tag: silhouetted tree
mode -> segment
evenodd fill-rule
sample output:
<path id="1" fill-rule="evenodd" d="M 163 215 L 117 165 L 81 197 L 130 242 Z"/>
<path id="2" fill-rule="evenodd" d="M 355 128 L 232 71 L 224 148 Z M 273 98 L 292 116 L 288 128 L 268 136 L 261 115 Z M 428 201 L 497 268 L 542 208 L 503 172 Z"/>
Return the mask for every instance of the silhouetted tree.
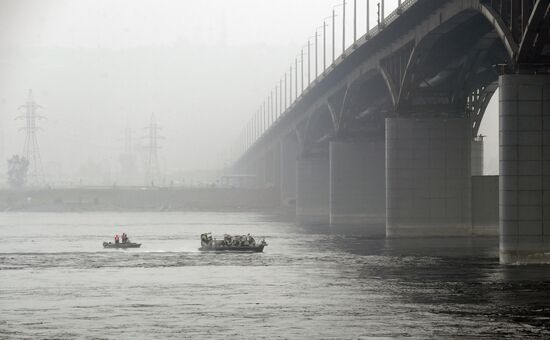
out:
<path id="1" fill-rule="evenodd" d="M 14 155 L 7 161 L 8 169 L 8 182 L 11 187 L 18 188 L 24 187 L 26 183 L 29 164 L 27 159 L 18 155 Z"/>

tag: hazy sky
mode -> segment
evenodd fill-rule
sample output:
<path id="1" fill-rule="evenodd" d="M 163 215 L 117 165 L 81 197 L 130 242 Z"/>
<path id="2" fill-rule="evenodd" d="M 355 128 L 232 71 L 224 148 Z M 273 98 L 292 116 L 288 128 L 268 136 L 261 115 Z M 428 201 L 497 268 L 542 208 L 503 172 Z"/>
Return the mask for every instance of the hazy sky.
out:
<path id="1" fill-rule="evenodd" d="M 59 169 L 68 174 L 75 172 L 85 163 L 102 163 L 116 174 L 120 152 L 123 148 L 124 128 L 131 127 L 135 145 L 140 143 L 151 114 L 155 112 L 158 122 L 163 128 L 160 155 L 162 165 L 169 171 L 221 167 L 228 147 L 303 46 L 339 1 L 315 0 L 216 0 L 203 1 L 129 0 L 0 0 L 0 150 L 0 158 L 21 152 L 24 136 L 18 129 L 22 123 L 14 120 L 17 107 L 25 102 L 28 89 L 33 89 L 37 102 L 44 106 L 43 114 L 48 117 L 39 136 L 43 160 L 47 167 Z M 359 0 L 358 35 L 365 32 L 365 1 Z M 348 1 L 348 40 L 352 37 L 351 1 Z M 386 1 L 386 13 L 394 10 L 396 1 Z M 370 22 L 375 22 L 374 6 Z M 341 21 L 341 6 L 336 9 Z"/>
<path id="2" fill-rule="evenodd" d="M 341 20 L 341 0 L 205 0 L 199 1 L 179 0 L 1 0 L 0 43 L 5 46 L 80 47 L 122 47 L 170 45 L 182 40 L 202 44 L 211 44 L 224 41 L 231 45 L 265 43 L 272 45 L 284 45 L 292 43 L 304 43 L 309 35 L 313 35 L 315 28 L 321 25 L 324 18 L 330 15 L 334 5 Z M 358 0 L 358 24 L 360 31 L 364 32 L 366 0 Z M 386 14 L 397 7 L 397 0 L 386 0 Z M 348 22 L 351 28 L 351 19 L 352 1 L 347 0 Z M 375 1 L 371 0 L 371 23 L 375 21 Z"/>

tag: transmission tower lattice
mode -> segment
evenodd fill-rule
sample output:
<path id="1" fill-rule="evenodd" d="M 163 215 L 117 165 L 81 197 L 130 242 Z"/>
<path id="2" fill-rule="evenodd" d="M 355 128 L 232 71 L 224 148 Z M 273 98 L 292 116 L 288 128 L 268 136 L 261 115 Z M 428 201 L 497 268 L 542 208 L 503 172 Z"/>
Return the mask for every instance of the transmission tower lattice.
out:
<path id="1" fill-rule="evenodd" d="M 38 143 L 36 134 L 39 129 L 37 121 L 46 118 L 37 114 L 38 109 L 43 108 L 34 101 L 32 90 L 29 90 L 26 104 L 19 107 L 18 109 L 23 112 L 15 119 L 25 120 L 26 124 L 21 130 L 25 131 L 26 135 L 23 150 L 23 155 L 29 162 L 28 182 L 32 185 L 43 185 L 45 182 L 45 178 Z"/>
<path id="2" fill-rule="evenodd" d="M 146 126 L 147 134 L 145 137 L 148 141 L 148 146 L 146 147 L 148 152 L 147 166 L 146 177 L 146 184 L 149 185 L 154 186 L 159 183 L 161 178 L 161 174 L 158 157 L 158 150 L 161 148 L 158 143 L 158 140 L 164 138 L 158 134 L 161 127 L 157 124 L 154 112 L 151 117 L 149 126 L 147 128 Z"/>

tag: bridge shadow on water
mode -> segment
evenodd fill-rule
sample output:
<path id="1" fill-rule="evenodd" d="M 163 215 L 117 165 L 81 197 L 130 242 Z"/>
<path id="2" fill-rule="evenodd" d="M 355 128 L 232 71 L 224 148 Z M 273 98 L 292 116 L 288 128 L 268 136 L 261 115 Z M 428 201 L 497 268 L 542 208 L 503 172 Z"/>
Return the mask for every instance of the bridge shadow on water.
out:
<path id="1" fill-rule="evenodd" d="M 499 237 L 429 238 L 402 238 L 388 239 L 378 233 L 374 235 L 355 230 L 332 229 L 328 226 L 299 226 L 303 233 L 324 235 L 317 247 L 355 257 L 358 281 L 371 288 L 375 281 L 379 286 L 380 294 L 390 295 L 395 314 L 418 314 L 422 318 L 449 318 L 470 329 L 463 334 L 492 338 L 543 337 L 550 336 L 550 266 L 512 266 L 499 264 Z M 446 337 L 450 329 L 434 329 L 434 333 Z"/>
<path id="2" fill-rule="evenodd" d="M 297 225 L 298 230 L 306 234 L 317 234 L 330 236 L 345 251 L 359 255 L 385 254 L 395 256 L 433 256 L 454 257 L 481 256 L 494 259 L 498 264 L 498 254 L 499 242 L 498 237 L 437 237 L 421 238 L 417 237 L 409 238 L 385 238 L 385 225 L 355 226 L 306 225 Z"/>

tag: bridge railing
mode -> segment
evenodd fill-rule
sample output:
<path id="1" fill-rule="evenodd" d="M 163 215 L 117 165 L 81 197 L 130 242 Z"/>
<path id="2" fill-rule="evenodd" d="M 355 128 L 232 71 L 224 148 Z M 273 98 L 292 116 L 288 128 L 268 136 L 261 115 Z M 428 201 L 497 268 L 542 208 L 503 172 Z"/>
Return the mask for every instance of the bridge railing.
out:
<path id="1" fill-rule="evenodd" d="M 284 74 L 270 94 L 259 107 L 256 112 L 243 129 L 237 141 L 230 152 L 231 163 L 235 162 L 245 155 L 275 126 L 279 123 L 281 119 L 292 112 L 296 104 L 318 83 L 330 74 L 345 58 L 351 54 L 360 46 L 366 43 L 392 23 L 405 11 L 420 0 L 406 0 L 401 2 L 395 10 L 379 19 L 373 27 L 368 29 L 363 36 L 350 44 L 344 44 L 344 48 L 336 55 L 336 46 L 331 43 L 332 53 L 326 50 L 326 44 L 323 48 L 325 55 L 319 62 L 323 63 L 323 59 L 327 57 L 327 51 L 330 58 L 325 68 L 321 67 L 320 72 L 307 75 L 308 83 L 304 82 L 304 50 L 303 47 L 300 54 L 300 60 L 296 57 L 288 72 Z M 308 70 L 311 70 L 311 57 L 308 53 Z M 332 26 L 333 41 L 336 27 Z M 324 20 L 322 28 L 326 29 L 327 25 Z M 307 46 L 311 50 L 311 39 Z M 318 38 L 318 33 L 317 29 L 314 35 Z M 333 10 L 333 23 L 335 14 Z M 370 8 L 366 14 L 370 13 Z"/>
<path id="2" fill-rule="evenodd" d="M 386 25 L 390 24 L 401 14 L 406 10 L 410 8 L 413 4 L 417 2 L 417 0 L 407 0 L 403 2 L 402 2 L 400 6 L 383 19 L 383 23 Z"/>

